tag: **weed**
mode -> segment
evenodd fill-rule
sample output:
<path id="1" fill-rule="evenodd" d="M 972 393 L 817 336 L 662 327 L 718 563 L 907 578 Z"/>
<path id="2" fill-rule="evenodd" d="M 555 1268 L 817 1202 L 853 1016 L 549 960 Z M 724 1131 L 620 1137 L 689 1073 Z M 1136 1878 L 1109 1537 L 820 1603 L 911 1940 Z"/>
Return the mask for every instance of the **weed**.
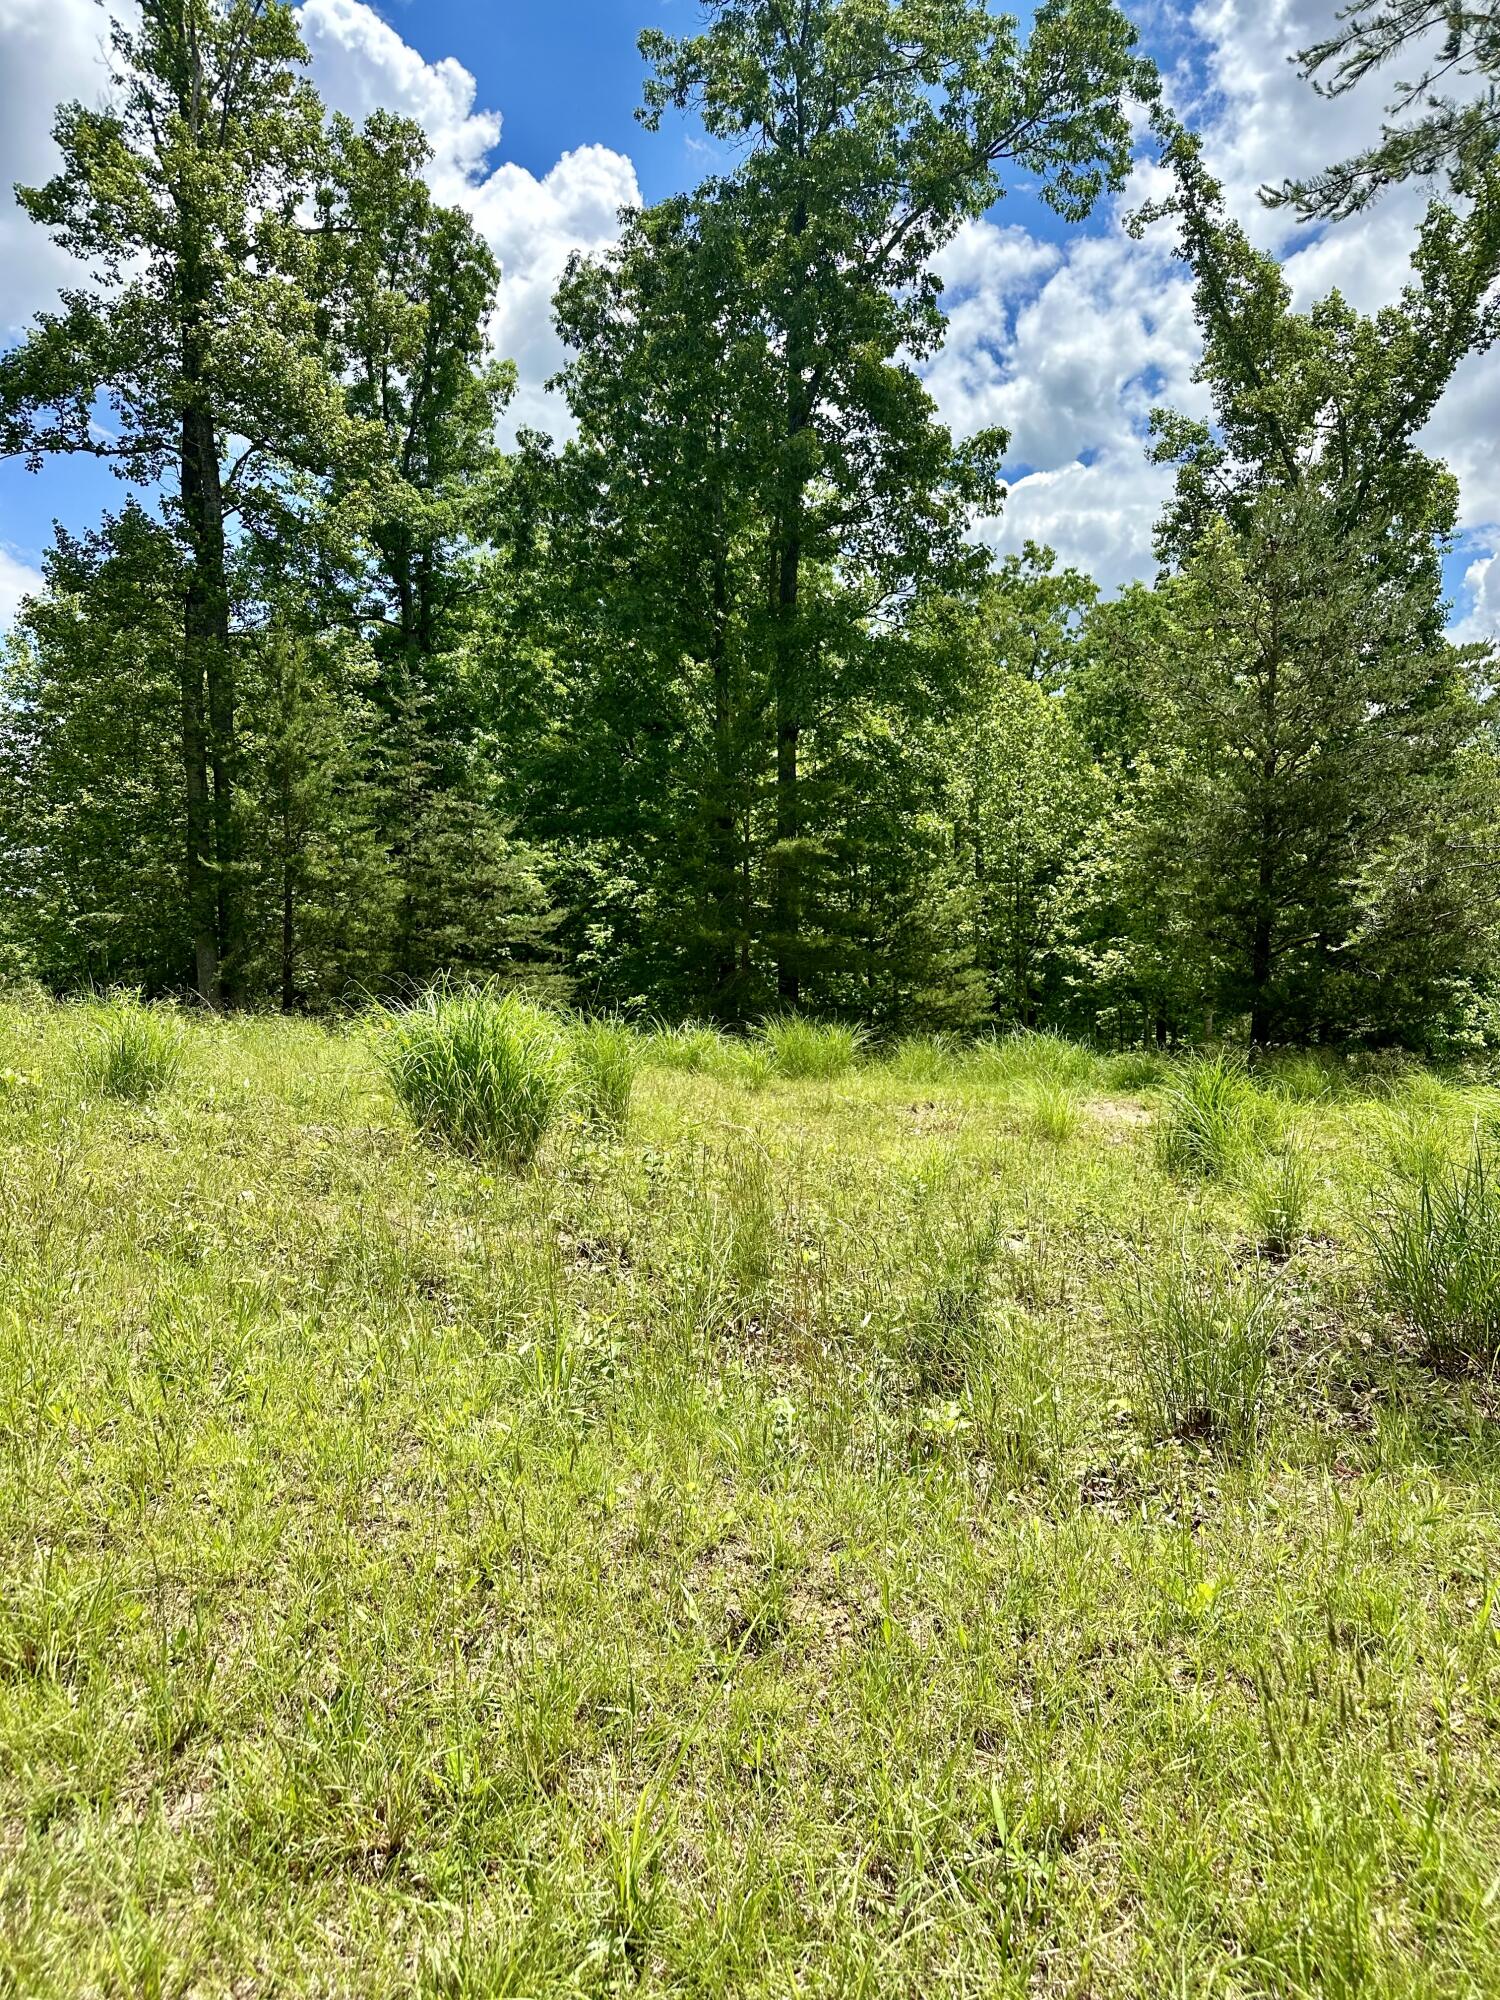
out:
<path id="1" fill-rule="evenodd" d="M 515 1170 L 528 1166 L 567 1101 L 572 1081 L 567 1039 L 557 1018 L 513 993 L 471 989 L 430 994 L 414 1006 L 386 1015 L 377 1044 L 382 1066 L 393 1090 L 420 1131 Z"/>

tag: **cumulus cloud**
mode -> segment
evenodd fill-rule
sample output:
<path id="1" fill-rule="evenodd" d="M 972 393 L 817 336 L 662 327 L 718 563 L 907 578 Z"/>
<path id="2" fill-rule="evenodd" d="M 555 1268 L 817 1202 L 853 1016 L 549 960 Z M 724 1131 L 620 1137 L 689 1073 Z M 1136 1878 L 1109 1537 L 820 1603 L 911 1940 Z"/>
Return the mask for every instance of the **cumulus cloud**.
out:
<path id="1" fill-rule="evenodd" d="M 46 181 L 59 166 L 50 131 L 57 104 L 75 99 L 98 103 L 106 91 L 105 18 L 91 0 L 0 0 L 0 229 L 0 346 L 14 337 L 34 313 L 50 304 L 75 267 L 20 210 L 10 195 L 13 184 L 36 185 Z"/>
<path id="2" fill-rule="evenodd" d="M 924 372 L 944 417 L 961 436 L 991 424 L 1010 430 L 1013 482 L 1005 516 L 981 530 L 998 549 L 1016 548 L 1027 538 L 1049 540 L 1066 560 L 1092 568 L 1106 586 L 1153 573 L 1152 529 L 1171 476 L 1146 464 L 1141 446 L 1146 420 L 1155 404 L 1205 415 L 1206 393 L 1192 378 L 1201 349 L 1187 276 L 1158 230 L 1138 242 L 1127 235 L 1120 218 L 1145 197 L 1161 192 L 1159 171 L 1141 161 L 1128 195 L 1093 228 L 1056 248 L 1019 229 L 971 224 L 939 262 L 951 324 L 944 348 Z M 1194 7 L 1139 0 L 1132 10 L 1169 54 L 1168 92 L 1176 109 L 1203 134 L 1208 162 L 1253 240 L 1282 258 L 1295 302 L 1303 308 L 1335 287 L 1365 312 L 1393 300 L 1409 277 L 1409 256 L 1427 195 L 1420 189 L 1398 190 L 1367 212 L 1335 227 L 1312 230 L 1259 201 L 1262 186 L 1305 174 L 1376 139 L 1384 106 L 1381 83 L 1332 102 L 1316 98 L 1292 59 L 1329 25 L 1329 0 L 1201 0 Z M 1461 367 L 1424 440 L 1460 474 L 1463 527 L 1490 547 L 1485 529 L 1500 521 L 1500 473 L 1492 412 L 1500 405 L 1500 357 L 1474 357 Z"/>
<path id="3" fill-rule="evenodd" d="M 552 326 L 551 299 L 568 257 L 576 250 L 593 255 L 616 239 L 620 210 L 641 200 L 634 166 L 627 156 L 602 146 L 586 146 L 566 153 L 540 178 L 514 162 L 490 163 L 503 131 L 499 113 L 477 109 L 476 79 L 453 58 L 429 63 L 361 0 L 304 0 L 300 16 L 319 88 L 331 106 L 359 119 L 380 105 L 421 122 L 434 148 L 430 176 L 437 197 L 467 210 L 501 263 L 502 277 L 491 333 L 497 352 L 516 362 L 519 382 L 510 422 L 558 432 L 567 428 L 567 407 L 543 386 L 561 364 L 564 352 Z"/>
<path id="4" fill-rule="evenodd" d="M 1466 616 L 1453 628 L 1451 636 L 1460 643 L 1500 641 L 1500 555 L 1484 554 L 1470 564 L 1463 580 L 1470 607 Z"/>
<path id="5" fill-rule="evenodd" d="M 39 571 L 17 558 L 4 545 L 0 543 L 0 634 L 6 632 L 12 624 L 22 599 L 40 588 L 43 580 Z"/>

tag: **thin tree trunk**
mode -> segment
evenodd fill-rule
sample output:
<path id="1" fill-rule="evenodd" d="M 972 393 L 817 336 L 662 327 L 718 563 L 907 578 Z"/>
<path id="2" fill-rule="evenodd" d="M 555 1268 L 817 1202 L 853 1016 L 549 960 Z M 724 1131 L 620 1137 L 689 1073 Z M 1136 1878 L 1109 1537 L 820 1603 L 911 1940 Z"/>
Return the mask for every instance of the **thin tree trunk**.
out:
<path id="1" fill-rule="evenodd" d="M 203 385 L 201 339 L 190 327 L 184 357 L 189 399 L 183 413 L 180 469 L 182 505 L 190 554 L 184 607 L 183 754 L 188 806 L 187 894 L 199 993 L 210 1004 L 224 1004 L 231 996 L 240 942 L 235 843 L 236 726 L 234 677 L 230 648 L 222 498 L 215 427 Z"/>

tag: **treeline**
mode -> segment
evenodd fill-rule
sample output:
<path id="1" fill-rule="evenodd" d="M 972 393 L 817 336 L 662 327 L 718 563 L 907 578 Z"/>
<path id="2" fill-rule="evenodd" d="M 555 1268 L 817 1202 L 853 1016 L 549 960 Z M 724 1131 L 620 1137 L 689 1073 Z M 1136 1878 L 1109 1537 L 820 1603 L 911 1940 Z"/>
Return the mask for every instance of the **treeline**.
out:
<path id="1" fill-rule="evenodd" d="M 136 26 L 115 25 L 111 108 L 59 112 L 60 175 L 21 201 L 89 273 L 0 363 L 0 450 L 111 461 L 135 495 L 86 536 L 59 532 L 0 678 L 0 974 L 312 1009 L 466 973 L 513 977 L 597 1007 L 746 1020 L 789 1006 L 843 1012 L 881 1027 L 1049 1024 L 1107 1039 L 1479 1039 L 1500 1016 L 1500 767 L 1485 650 L 1448 643 L 1441 566 L 1456 523 L 1456 482 L 1416 442 L 1457 363 L 1495 338 L 1500 174 L 1472 143 L 1423 227 L 1402 301 L 1372 318 L 1334 295 L 1297 313 L 1276 263 L 1252 249 L 1108 0 L 1046 0 L 1026 35 L 975 0 L 709 0 L 698 36 L 645 35 L 645 120 L 692 108 L 735 164 L 689 194 L 627 216 L 614 251 L 570 266 L 556 297 L 571 437 L 495 442 L 513 377 L 485 336 L 500 272 L 465 215 L 432 200 L 421 131 L 396 117 L 329 118 L 306 80 L 294 17 L 270 0 L 146 0 Z M 1125 181 L 1139 111 L 1153 117 L 1174 194 L 1161 206 L 1193 271 L 1212 423 L 1159 413 L 1150 448 L 1177 476 L 1158 534 L 1159 580 L 1111 601 L 1041 548 L 994 564 L 969 531 L 1003 504 L 1001 435 L 953 440 L 915 372 L 944 334 L 932 258 L 1017 175 L 1075 221 Z"/>

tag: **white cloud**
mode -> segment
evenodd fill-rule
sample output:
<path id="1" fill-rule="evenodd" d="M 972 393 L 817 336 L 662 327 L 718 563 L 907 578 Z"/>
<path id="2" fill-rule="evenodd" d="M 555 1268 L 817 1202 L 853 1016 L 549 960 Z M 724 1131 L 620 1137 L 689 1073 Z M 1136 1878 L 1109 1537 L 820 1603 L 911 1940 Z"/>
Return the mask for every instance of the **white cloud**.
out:
<path id="1" fill-rule="evenodd" d="M 559 431 L 568 425 L 566 405 L 545 392 L 544 383 L 561 366 L 563 350 L 552 326 L 551 297 L 571 252 L 596 253 L 617 238 L 619 209 L 640 203 L 634 164 L 625 155 L 598 145 L 567 152 L 540 178 L 514 162 L 489 163 L 502 131 L 499 113 L 476 110 L 475 78 L 452 58 L 430 64 L 360 0 L 305 0 L 300 16 L 319 88 L 331 106 L 359 119 L 379 105 L 421 122 L 434 148 L 430 179 L 438 198 L 467 210 L 501 262 L 502 279 L 491 331 L 497 353 L 517 363 L 519 387 L 510 422 Z"/>
<path id="2" fill-rule="evenodd" d="M 501 119 L 497 111 L 475 111 L 477 80 L 451 56 L 430 64 L 362 0 L 304 0 L 298 17 L 319 88 L 329 105 L 360 122 L 378 108 L 391 109 L 416 120 L 424 127 L 435 153 L 435 177 L 464 183 L 482 174 L 488 157 L 500 141 Z"/>
<path id="3" fill-rule="evenodd" d="M 75 267 L 21 211 L 10 196 L 13 184 L 39 185 L 56 172 L 58 161 L 50 132 L 57 105 L 70 100 L 100 101 L 108 82 L 103 50 L 107 19 L 90 0 L 0 0 L 0 345 L 14 337 L 35 312 L 48 306 Z"/>
<path id="4" fill-rule="evenodd" d="M 1052 542 L 1064 559 L 1092 568 L 1106 586 L 1153 573 L 1152 530 L 1171 475 L 1145 463 L 1141 435 L 1153 404 L 1205 415 L 1206 393 L 1192 378 L 1200 350 L 1188 276 L 1159 229 L 1138 242 L 1125 235 L 1119 217 L 1161 189 L 1159 171 L 1141 161 L 1128 194 L 1093 234 L 1072 236 L 1060 252 L 1020 230 L 971 225 L 939 262 L 951 321 L 944 349 L 923 372 L 946 420 L 962 435 L 995 423 L 1012 432 L 1011 462 L 1028 475 L 1014 480 L 1004 519 L 983 529 L 998 548 L 1015 548 L 1028 537 Z M 1392 301 L 1405 282 L 1425 192 L 1406 188 L 1337 227 L 1313 231 L 1260 203 L 1260 188 L 1315 169 L 1374 140 L 1381 129 L 1384 78 L 1338 101 L 1319 100 L 1291 59 L 1328 27 L 1330 0 L 1201 0 L 1193 7 L 1136 0 L 1132 10 L 1181 52 L 1167 82 L 1174 105 L 1203 135 L 1208 165 L 1224 184 L 1229 206 L 1257 243 L 1283 257 L 1295 303 L 1302 308 L 1337 286 L 1361 311 Z M 1470 532 L 1500 522 L 1500 468 L 1494 413 L 1500 406 L 1500 357 L 1474 357 L 1460 368 L 1427 433 L 1428 447 L 1452 463 L 1461 480 L 1461 525 Z"/>
<path id="5" fill-rule="evenodd" d="M 1469 600 L 1469 608 L 1465 616 L 1453 626 L 1451 636 L 1459 643 L 1500 641 L 1500 556 L 1492 553 L 1479 557 L 1469 565 L 1464 578 L 1464 590 Z"/>
<path id="6" fill-rule="evenodd" d="M 22 598 L 38 590 L 43 580 L 39 571 L 15 557 L 4 545 L 0 543 L 0 635 L 8 630 L 14 619 Z"/>

